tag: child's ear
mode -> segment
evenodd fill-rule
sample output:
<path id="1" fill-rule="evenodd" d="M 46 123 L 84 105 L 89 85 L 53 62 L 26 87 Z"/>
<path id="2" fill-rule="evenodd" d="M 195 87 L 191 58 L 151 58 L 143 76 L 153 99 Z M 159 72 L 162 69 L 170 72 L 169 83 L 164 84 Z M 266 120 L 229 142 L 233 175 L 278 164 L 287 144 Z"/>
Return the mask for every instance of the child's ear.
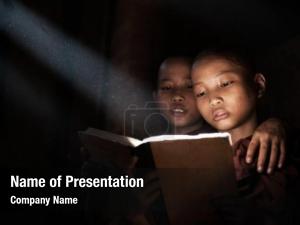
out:
<path id="1" fill-rule="evenodd" d="M 265 91 L 266 87 L 266 80 L 263 74 L 259 73 L 256 73 L 254 79 L 255 85 L 256 83 L 257 91 L 257 98 L 261 98 L 263 95 Z"/>

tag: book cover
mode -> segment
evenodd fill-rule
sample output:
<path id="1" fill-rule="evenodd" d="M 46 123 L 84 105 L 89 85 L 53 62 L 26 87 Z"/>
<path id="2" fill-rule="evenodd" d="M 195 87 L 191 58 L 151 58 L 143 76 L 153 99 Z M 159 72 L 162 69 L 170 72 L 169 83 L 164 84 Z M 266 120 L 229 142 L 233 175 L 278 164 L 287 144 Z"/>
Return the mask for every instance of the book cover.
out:
<path id="1" fill-rule="evenodd" d="M 187 224 L 193 224 L 200 221 L 208 224 L 212 223 L 215 219 L 211 201 L 220 197 L 229 195 L 231 196 L 237 193 L 230 141 L 230 137 L 228 133 L 213 133 L 193 135 L 164 135 L 151 137 L 141 140 L 91 128 L 79 133 L 83 146 L 87 148 L 94 160 L 106 158 L 123 167 L 132 165 L 134 156 L 139 156 L 139 167 L 152 167 L 147 162 L 152 161 L 157 172 L 160 182 L 163 200 L 166 208 L 169 221 L 171 225 Z M 140 154 L 139 151 L 149 151 L 148 154 Z"/>

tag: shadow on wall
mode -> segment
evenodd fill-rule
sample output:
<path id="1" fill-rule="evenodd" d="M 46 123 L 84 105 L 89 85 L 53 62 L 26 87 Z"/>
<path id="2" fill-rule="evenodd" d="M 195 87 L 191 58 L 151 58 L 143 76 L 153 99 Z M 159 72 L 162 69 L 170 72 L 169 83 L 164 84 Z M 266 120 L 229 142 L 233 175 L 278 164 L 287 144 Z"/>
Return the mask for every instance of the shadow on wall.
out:
<path id="1" fill-rule="evenodd" d="M 262 68 L 268 80 L 267 83 L 267 90 L 266 94 L 268 101 L 268 105 L 270 113 L 283 119 L 289 123 L 289 124 L 298 128 L 300 127 L 300 119 L 299 115 L 300 105 L 300 90 L 299 86 L 300 80 L 300 36 L 297 36 L 271 49 L 258 57 Z"/>

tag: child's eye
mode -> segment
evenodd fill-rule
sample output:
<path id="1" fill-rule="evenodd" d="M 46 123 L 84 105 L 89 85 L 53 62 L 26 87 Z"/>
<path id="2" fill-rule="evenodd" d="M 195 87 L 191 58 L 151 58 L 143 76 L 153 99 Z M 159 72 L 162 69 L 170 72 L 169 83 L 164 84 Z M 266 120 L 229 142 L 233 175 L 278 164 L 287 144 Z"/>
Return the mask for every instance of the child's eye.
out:
<path id="1" fill-rule="evenodd" d="M 203 91 L 201 92 L 200 92 L 196 94 L 196 98 L 199 98 L 204 96 L 205 94 L 205 92 Z"/>
<path id="2" fill-rule="evenodd" d="M 234 82 L 235 81 L 225 81 L 227 82 L 222 82 L 220 86 L 220 87 L 224 87 L 228 86 Z"/>
<path id="3" fill-rule="evenodd" d="M 172 87 L 170 86 L 163 86 L 159 88 L 161 89 L 160 90 L 164 91 L 168 91 L 172 89 Z"/>

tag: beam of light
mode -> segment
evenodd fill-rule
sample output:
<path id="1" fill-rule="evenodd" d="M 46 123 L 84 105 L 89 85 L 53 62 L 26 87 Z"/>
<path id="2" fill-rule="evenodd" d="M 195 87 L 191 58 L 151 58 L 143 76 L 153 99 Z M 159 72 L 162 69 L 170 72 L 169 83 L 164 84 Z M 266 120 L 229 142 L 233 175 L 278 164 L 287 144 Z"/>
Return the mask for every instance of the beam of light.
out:
<path id="1" fill-rule="evenodd" d="M 34 117 L 42 119 L 44 121 L 52 121 L 53 119 L 58 117 L 57 113 L 58 113 L 57 105 L 55 104 L 54 99 L 52 99 L 48 96 L 46 91 L 42 93 L 39 87 L 38 90 L 30 81 L 26 80 L 23 74 L 20 74 L 20 71 L 18 71 L 11 65 L 6 65 L 6 72 L 10 75 L 5 78 L 4 83 L 5 90 L 6 96 L 5 102 L 14 102 L 18 103 L 17 107 L 19 112 L 26 115 L 26 112 L 30 112 Z"/>
<path id="2" fill-rule="evenodd" d="M 106 112 L 110 112 L 114 115 L 114 119 L 118 124 L 123 124 L 123 113 L 130 103 L 143 104 L 146 91 L 144 85 L 128 74 L 126 74 L 112 66 L 107 60 L 93 51 L 85 47 L 77 41 L 61 32 L 47 21 L 32 12 L 24 6 L 16 2 L 7 5 L 0 1 L 0 29 L 19 45 L 26 49 L 41 62 L 46 65 L 58 74 L 63 79 L 73 86 L 81 94 L 93 102 L 96 106 L 104 108 Z M 114 90 L 112 95 L 109 96 L 105 95 L 106 90 Z"/>

